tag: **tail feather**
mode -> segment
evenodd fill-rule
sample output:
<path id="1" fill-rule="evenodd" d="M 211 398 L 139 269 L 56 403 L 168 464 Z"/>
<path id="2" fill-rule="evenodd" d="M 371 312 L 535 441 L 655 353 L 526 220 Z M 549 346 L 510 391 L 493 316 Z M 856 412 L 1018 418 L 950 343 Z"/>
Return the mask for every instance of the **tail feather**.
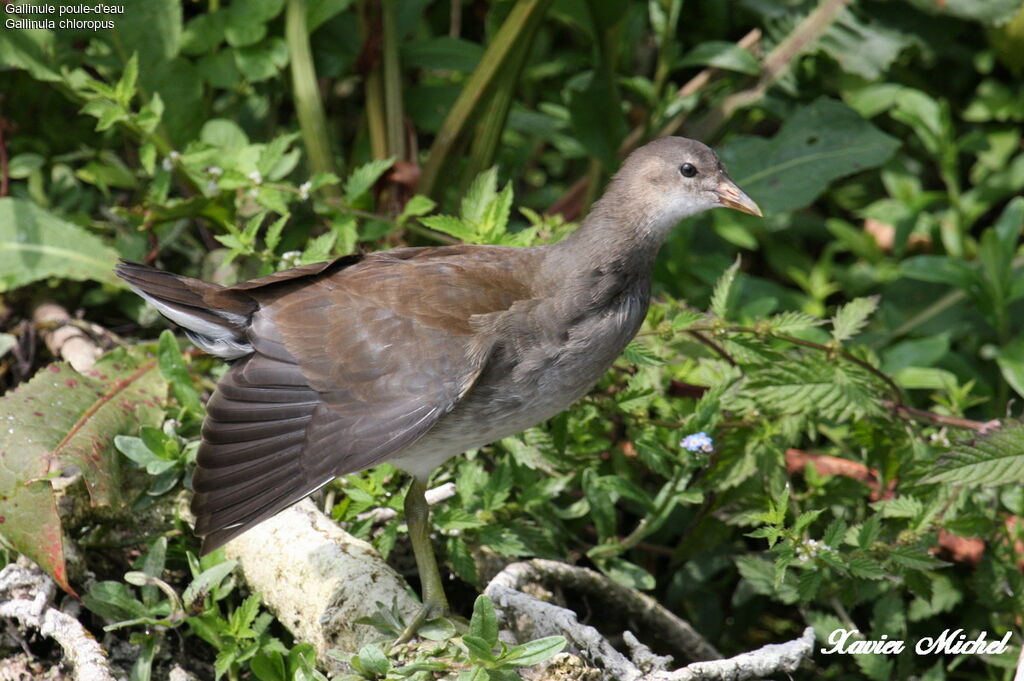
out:
<path id="1" fill-rule="evenodd" d="M 256 310 L 256 302 L 239 297 L 235 298 L 217 297 L 217 304 L 210 301 L 223 287 L 198 280 L 173 274 L 128 261 L 122 261 L 114 270 L 134 291 L 157 309 L 161 314 L 182 327 L 191 341 L 207 352 L 228 359 L 234 359 L 253 353 L 253 348 L 247 336 L 251 314 Z"/>

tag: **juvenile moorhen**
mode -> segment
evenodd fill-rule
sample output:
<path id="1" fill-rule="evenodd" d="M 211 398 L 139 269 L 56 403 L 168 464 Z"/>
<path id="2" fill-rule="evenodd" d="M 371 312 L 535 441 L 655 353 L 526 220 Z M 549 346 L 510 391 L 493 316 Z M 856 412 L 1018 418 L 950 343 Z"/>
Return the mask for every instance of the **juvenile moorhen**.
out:
<path id="1" fill-rule="evenodd" d="M 684 218 L 721 205 L 759 216 L 759 207 L 730 180 L 716 154 L 701 142 L 677 137 L 657 139 L 630 154 L 578 230 L 560 243 L 526 248 L 471 245 L 403 248 L 302 266 L 227 288 L 126 262 L 118 266 L 117 274 L 204 350 L 232 362 L 208 404 L 193 482 L 196 533 L 203 537 L 203 553 L 211 551 L 340 476 L 387 461 L 413 475 L 404 509 L 422 583 L 425 618 L 446 612 L 447 604 L 429 537 L 429 511 L 423 494 L 431 472 L 448 458 L 518 432 L 559 413 L 590 390 L 638 330 L 648 309 L 652 268 L 658 250 L 671 229 Z"/>

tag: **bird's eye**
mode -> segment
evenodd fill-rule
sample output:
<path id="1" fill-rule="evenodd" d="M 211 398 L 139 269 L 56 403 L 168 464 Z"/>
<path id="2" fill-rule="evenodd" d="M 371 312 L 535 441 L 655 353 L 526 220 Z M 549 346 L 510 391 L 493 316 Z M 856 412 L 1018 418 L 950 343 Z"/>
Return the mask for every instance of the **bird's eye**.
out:
<path id="1" fill-rule="evenodd" d="M 679 167 L 679 171 L 683 176 L 687 178 L 691 178 L 695 176 L 698 172 L 695 166 L 689 163 L 684 163 Z"/>

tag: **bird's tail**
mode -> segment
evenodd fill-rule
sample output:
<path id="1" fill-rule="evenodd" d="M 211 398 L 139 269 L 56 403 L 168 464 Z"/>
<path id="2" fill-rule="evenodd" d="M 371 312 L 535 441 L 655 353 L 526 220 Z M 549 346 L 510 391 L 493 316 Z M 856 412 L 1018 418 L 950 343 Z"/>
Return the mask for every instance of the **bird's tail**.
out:
<path id="1" fill-rule="evenodd" d="M 237 293 L 228 293 L 224 287 L 158 270 L 141 264 L 123 261 L 114 270 L 134 291 L 157 309 L 161 314 L 182 327 L 191 341 L 205 351 L 226 359 L 236 359 L 254 352 L 247 333 L 252 314 L 257 308 L 255 301 Z"/>

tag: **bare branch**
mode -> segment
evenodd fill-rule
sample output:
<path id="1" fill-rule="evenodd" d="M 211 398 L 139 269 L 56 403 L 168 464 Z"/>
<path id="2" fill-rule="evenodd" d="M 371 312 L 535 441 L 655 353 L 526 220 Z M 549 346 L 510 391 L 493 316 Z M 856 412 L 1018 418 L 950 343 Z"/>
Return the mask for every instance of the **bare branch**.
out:
<path id="1" fill-rule="evenodd" d="M 66 659 L 74 668 L 74 678 L 78 681 L 115 681 L 108 663 L 106 654 L 91 633 L 75 618 L 49 605 L 56 591 L 53 581 L 36 565 L 28 566 L 13 562 L 0 571 L 0 616 L 18 620 L 22 627 L 38 629 L 41 635 L 52 639 L 60 645 Z"/>

